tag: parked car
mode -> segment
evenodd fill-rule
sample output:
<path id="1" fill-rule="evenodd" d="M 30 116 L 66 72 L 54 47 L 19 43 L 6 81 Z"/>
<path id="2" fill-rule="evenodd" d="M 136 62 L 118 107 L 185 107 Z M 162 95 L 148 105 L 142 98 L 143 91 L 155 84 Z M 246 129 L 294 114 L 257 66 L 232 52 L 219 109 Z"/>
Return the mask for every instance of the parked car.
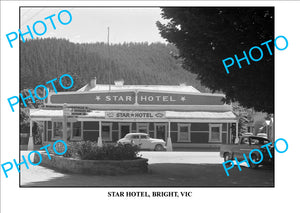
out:
<path id="1" fill-rule="evenodd" d="M 224 157 L 224 162 L 237 158 L 238 161 L 243 161 L 244 159 L 243 153 L 244 154 L 245 154 L 247 158 L 251 168 L 256 168 L 260 165 L 271 164 L 273 165 L 274 161 L 274 148 L 273 144 L 269 146 L 268 146 L 271 153 L 272 157 L 271 159 L 266 148 L 262 148 L 260 147 L 271 142 L 267 139 L 262 137 L 252 136 L 243 136 L 241 137 L 240 137 L 238 142 L 234 144 L 222 144 L 220 148 L 220 155 L 223 159 Z M 263 154 L 263 160 L 260 164 L 254 164 L 250 161 L 249 156 L 250 151 L 254 149 L 259 149 Z M 260 161 L 260 156 L 257 152 L 253 152 L 251 155 L 252 160 L 257 162 Z"/>
<path id="2" fill-rule="evenodd" d="M 124 137 L 117 141 L 117 143 L 122 144 L 134 144 L 139 146 L 141 150 L 142 149 L 147 150 L 161 151 L 165 151 L 166 149 L 166 143 L 164 140 L 160 139 L 150 138 L 148 134 L 144 133 L 129 133 Z"/>

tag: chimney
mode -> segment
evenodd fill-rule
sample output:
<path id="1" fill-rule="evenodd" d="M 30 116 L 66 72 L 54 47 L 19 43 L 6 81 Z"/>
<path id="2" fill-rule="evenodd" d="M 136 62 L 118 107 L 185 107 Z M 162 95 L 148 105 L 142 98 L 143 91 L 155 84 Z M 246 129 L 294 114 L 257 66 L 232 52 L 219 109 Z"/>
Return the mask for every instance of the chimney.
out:
<path id="1" fill-rule="evenodd" d="M 118 80 L 114 81 L 115 86 L 119 86 L 120 87 L 124 85 L 124 80 L 122 79 L 120 80 Z"/>
<path id="2" fill-rule="evenodd" d="M 90 85 L 89 83 L 90 88 L 92 88 L 96 87 L 96 81 L 97 81 L 96 77 L 92 77 L 90 80 Z"/>
<path id="3" fill-rule="evenodd" d="M 181 87 L 186 86 L 187 86 L 186 83 L 180 83 L 179 86 L 183 86 Z"/>

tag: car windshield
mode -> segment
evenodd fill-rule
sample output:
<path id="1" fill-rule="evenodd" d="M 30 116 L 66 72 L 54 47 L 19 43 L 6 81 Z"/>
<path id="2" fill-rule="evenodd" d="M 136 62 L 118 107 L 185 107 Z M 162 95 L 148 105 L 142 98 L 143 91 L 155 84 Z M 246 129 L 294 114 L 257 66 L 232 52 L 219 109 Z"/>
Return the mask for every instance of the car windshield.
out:
<path id="1" fill-rule="evenodd" d="M 263 138 L 250 138 L 251 145 L 263 145 L 269 143 L 270 141 Z"/>
<path id="2" fill-rule="evenodd" d="M 249 138 L 247 137 L 243 138 L 242 137 L 241 144 L 249 144 Z"/>

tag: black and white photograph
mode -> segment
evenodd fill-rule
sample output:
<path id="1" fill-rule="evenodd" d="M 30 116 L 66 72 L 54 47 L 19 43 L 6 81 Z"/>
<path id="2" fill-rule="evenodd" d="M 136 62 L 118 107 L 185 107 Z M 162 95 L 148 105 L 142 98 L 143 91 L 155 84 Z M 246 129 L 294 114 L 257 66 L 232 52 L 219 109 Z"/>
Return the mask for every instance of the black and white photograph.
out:
<path id="1" fill-rule="evenodd" d="M 274 186 L 274 145 L 268 145 L 271 155 L 262 146 L 274 140 L 274 46 L 260 44 L 274 40 L 274 7 L 105 7 L 38 8 L 20 7 L 21 31 L 33 20 L 45 20 L 33 24 L 33 30 L 20 45 L 20 86 L 22 97 L 20 101 L 20 139 L 21 155 L 30 156 L 33 163 L 37 165 L 29 169 L 23 164 L 20 179 L 20 186 L 87 186 L 120 187 L 124 186 L 155 187 L 195 187 Z M 43 38 L 36 36 L 47 30 Z M 228 59 L 223 66 L 222 59 Z"/>
<path id="2" fill-rule="evenodd" d="M 297 69 L 300 32 L 298 26 L 300 3 L 295 1 L 97 1 L 78 1 L 1 1 L 1 67 L 0 101 L 1 119 L 0 146 L 1 198 L 0 211 L 5 213 L 12 212 L 124 212 L 141 211 L 148 213 L 164 211 L 181 212 L 225 212 L 280 211 L 297 212 L 297 197 L 292 191 L 298 191 L 300 175 L 297 158 L 300 147 L 298 140 L 298 80 L 300 75 Z M 245 207 L 247 196 L 250 200 L 250 207 Z"/>

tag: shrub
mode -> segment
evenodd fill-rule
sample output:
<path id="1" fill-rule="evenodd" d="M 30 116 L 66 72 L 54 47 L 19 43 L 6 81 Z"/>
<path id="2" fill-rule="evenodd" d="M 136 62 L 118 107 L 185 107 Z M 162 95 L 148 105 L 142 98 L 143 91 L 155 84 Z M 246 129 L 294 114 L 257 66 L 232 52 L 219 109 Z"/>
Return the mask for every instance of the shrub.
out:
<path id="1" fill-rule="evenodd" d="M 66 153 L 63 154 L 64 157 L 67 157 L 78 158 L 77 149 L 77 148 L 79 144 L 76 142 L 67 142 L 67 149 Z M 57 143 L 55 146 L 56 151 L 59 153 L 63 153 L 65 150 L 65 146 L 61 143 Z M 53 148 L 53 144 L 55 143 L 51 143 L 51 145 L 47 147 L 47 149 L 49 152 L 51 154 L 58 155 L 54 152 Z M 47 146 L 49 143 L 44 142 L 42 145 L 43 146 Z"/>
<path id="2" fill-rule="evenodd" d="M 44 126 L 42 122 L 33 122 L 33 130 L 32 128 L 33 134 L 34 144 L 36 145 L 40 144 L 38 145 L 42 144 L 42 135 Z"/>
<path id="3" fill-rule="evenodd" d="M 96 142 L 86 141 L 81 142 L 67 142 L 67 151 L 63 156 L 65 157 L 78 158 L 82 160 L 130 160 L 140 158 L 139 151 L 139 147 L 135 145 L 128 144 L 124 145 L 120 144 L 115 145 L 107 145 L 102 147 L 98 147 Z M 66 147 L 61 143 L 57 143 L 55 147 L 58 153 L 62 153 Z M 51 154 L 56 154 L 51 146 L 49 146 L 48 149 Z"/>
<path id="4" fill-rule="evenodd" d="M 88 141 L 84 142 L 80 142 L 77 147 L 77 153 L 80 158 L 80 159 L 85 160 L 97 160 L 97 153 L 99 154 L 100 150 L 101 151 L 95 142 L 91 142 Z"/>
<path id="5" fill-rule="evenodd" d="M 27 108 L 20 108 L 20 133 L 28 133 L 29 135 L 30 129 L 30 124 L 29 113 L 29 109 Z M 35 145 L 40 144 L 42 144 L 43 123 L 44 122 L 33 122 L 32 131 L 34 142 Z M 26 142 L 22 142 L 21 144 L 28 144 L 28 138 Z M 22 137 L 21 134 L 20 137 Z M 21 139 L 20 141 L 22 141 Z"/>
<path id="6" fill-rule="evenodd" d="M 139 150 L 138 146 L 132 146 L 131 144 L 121 145 L 123 144 L 118 144 L 114 146 L 113 145 L 109 145 L 102 147 L 98 147 L 96 143 L 90 142 L 83 142 L 78 145 L 77 149 L 77 153 L 80 159 L 85 160 L 130 160 L 135 159 L 140 157 L 138 154 Z"/>

